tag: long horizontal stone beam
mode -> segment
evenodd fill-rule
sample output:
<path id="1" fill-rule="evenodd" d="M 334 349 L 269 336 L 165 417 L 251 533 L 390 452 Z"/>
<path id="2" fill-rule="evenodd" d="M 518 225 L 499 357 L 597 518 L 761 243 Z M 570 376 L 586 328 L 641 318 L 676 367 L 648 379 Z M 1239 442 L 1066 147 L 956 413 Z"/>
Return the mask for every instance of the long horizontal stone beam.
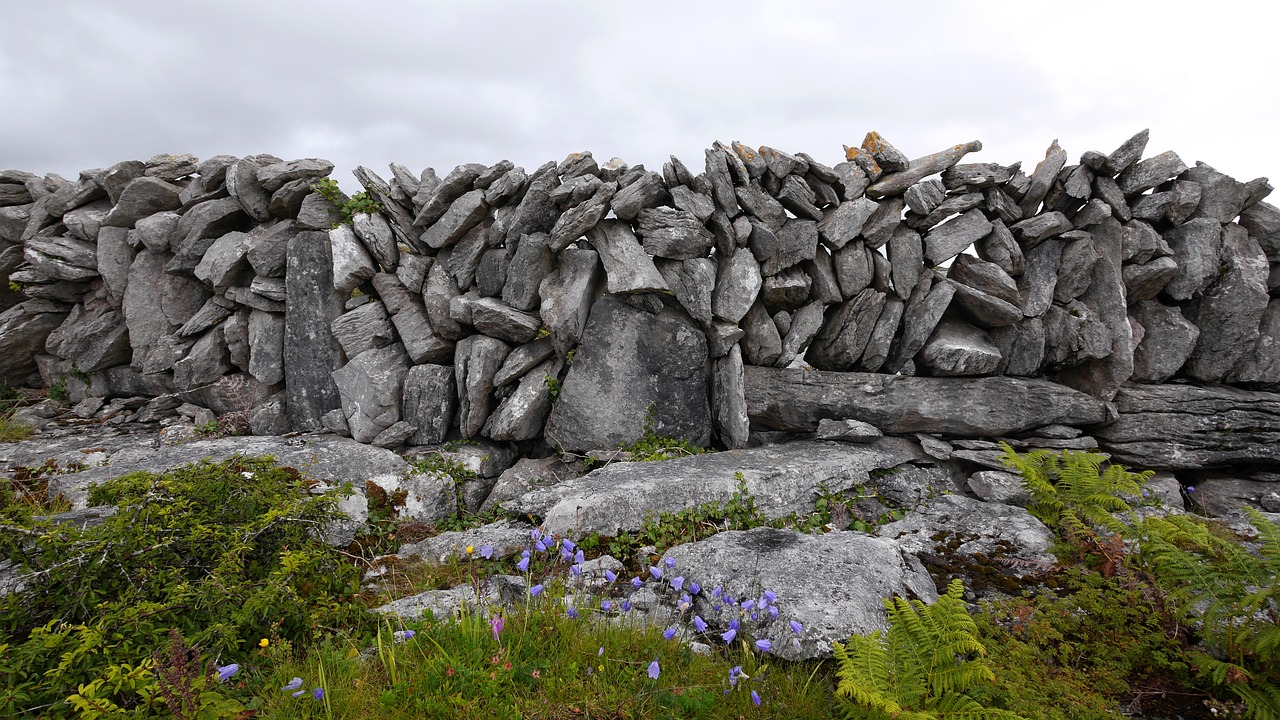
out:
<path id="1" fill-rule="evenodd" d="M 952 436 L 989 437 L 1028 430 L 1050 424 L 1092 425 L 1106 422 L 1111 416 L 1108 404 L 1069 388 L 1044 380 L 1008 377 L 959 378 L 935 378 L 747 366 L 745 370 L 745 395 L 749 419 L 756 427 L 795 432 L 813 432 L 821 419 L 852 419 L 870 423 L 888 433 L 945 433 Z"/>

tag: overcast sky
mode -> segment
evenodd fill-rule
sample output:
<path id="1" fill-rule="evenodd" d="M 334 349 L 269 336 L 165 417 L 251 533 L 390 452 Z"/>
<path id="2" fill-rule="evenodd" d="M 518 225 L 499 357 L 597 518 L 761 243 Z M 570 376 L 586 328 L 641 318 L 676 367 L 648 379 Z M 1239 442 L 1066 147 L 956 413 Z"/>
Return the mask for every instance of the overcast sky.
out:
<path id="1" fill-rule="evenodd" d="M 1274 136 L 1280 93 L 1276 4 L 1257 2 L 929 2 L 585 1 L 265 0 L 24 0 L 5 3 L 0 18 L 0 166 L 74 178 L 80 170 L 166 153 L 323 157 L 337 164 L 334 176 L 349 192 L 358 189 L 350 170 L 364 164 L 387 178 L 389 162 L 446 173 L 458 163 L 509 160 L 528 169 L 588 149 L 603 163 L 613 156 L 657 170 L 672 153 L 700 171 L 704 149 L 716 139 L 804 152 L 830 165 L 843 159 L 842 144 L 856 145 L 874 129 L 912 158 L 977 138 L 986 147 L 965 161 L 1036 164 L 1056 137 L 1074 162 L 1086 150 L 1109 152 L 1139 129 L 1151 128 L 1147 156 L 1173 149 L 1190 165 L 1199 159 L 1244 181 L 1261 175 L 1280 180 L 1280 150 Z"/>

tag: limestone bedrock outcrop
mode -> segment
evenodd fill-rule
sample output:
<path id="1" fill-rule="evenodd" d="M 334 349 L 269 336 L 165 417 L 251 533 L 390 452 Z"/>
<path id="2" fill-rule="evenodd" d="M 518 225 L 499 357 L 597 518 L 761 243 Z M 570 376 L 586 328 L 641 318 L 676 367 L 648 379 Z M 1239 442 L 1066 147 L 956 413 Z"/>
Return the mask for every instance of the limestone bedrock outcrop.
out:
<path id="1" fill-rule="evenodd" d="M 608 536 L 639 530 L 647 518 L 713 503 L 727 503 L 739 490 L 739 477 L 765 517 L 772 519 L 810 511 L 822 491 L 837 493 L 868 483 L 871 471 L 892 468 L 915 458 L 919 453 L 900 439 L 887 438 L 865 445 L 820 441 L 801 442 L 692 456 L 657 463 L 629 462 L 614 463 L 581 477 L 534 490 L 501 505 L 507 511 L 539 518 L 546 533 L 580 538 L 593 532 Z"/>
<path id="2" fill-rule="evenodd" d="M 882 600 L 895 595 L 931 602 L 938 598 L 935 586 L 922 563 L 896 541 L 852 531 L 815 535 L 761 526 L 752 530 L 723 532 L 705 540 L 673 547 L 663 557 L 675 560 L 675 567 L 667 572 L 683 574 L 686 584 L 696 582 L 701 586 L 692 610 L 707 622 L 727 629 L 730 618 L 715 611 L 712 590 L 718 586 L 734 598 L 757 599 L 767 589 L 777 594 L 778 617 L 766 622 L 752 637 L 771 640 L 773 655 L 792 661 L 831 656 L 831 642 L 845 642 L 851 635 L 869 633 L 888 628 Z M 804 626 L 801 634 L 794 633 L 788 622 L 795 619 Z"/>

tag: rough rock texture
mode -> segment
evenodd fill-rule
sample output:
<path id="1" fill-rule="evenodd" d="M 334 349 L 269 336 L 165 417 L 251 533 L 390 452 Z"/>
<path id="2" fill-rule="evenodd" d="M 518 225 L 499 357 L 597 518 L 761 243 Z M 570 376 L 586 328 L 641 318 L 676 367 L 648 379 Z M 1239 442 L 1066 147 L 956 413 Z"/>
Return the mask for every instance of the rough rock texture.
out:
<path id="1" fill-rule="evenodd" d="M 708 502 L 727 502 L 738 489 L 737 474 L 741 474 L 748 491 L 755 497 L 757 508 L 769 519 L 809 510 L 823 488 L 835 494 L 869 482 L 868 474 L 877 469 L 886 469 L 911 459 L 914 454 L 900 444 L 884 441 L 867 445 L 813 441 L 707 454 L 653 463 L 614 463 L 579 478 L 567 480 L 550 487 L 533 490 L 519 498 L 502 504 L 505 509 L 541 518 L 544 532 L 581 537 L 594 532 L 610 536 L 640 529 L 647 514 L 673 513 Z"/>
<path id="2" fill-rule="evenodd" d="M 832 642 L 845 642 L 849 636 L 887 629 L 882 600 L 895 595 L 931 602 L 938 597 L 933 582 L 921 563 L 894 541 L 854 532 L 841 532 L 812 536 L 789 530 L 758 528 L 747 531 L 722 532 L 709 539 L 672 548 L 665 554 L 688 581 L 698 582 L 704 590 L 696 599 L 694 611 L 712 623 L 717 617 L 709 589 L 719 587 L 734 598 L 754 598 L 765 589 L 777 593 L 780 615 L 766 625 L 756 638 L 772 641 L 772 653 L 789 661 L 830 657 Z M 787 620 L 798 620 L 806 630 L 797 644 Z"/>
<path id="3" fill-rule="evenodd" d="M 291 427 L 300 431 L 319 430 L 321 415 L 340 406 L 340 396 L 331 374 L 341 366 L 341 347 L 332 333 L 331 326 L 342 310 L 341 297 L 335 293 L 332 278 L 332 261 L 327 233 L 308 230 L 289 239 L 286 276 L 285 331 L 283 353 L 284 374 L 287 388 L 287 409 Z"/>
<path id="4" fill-rule="evenodd" d="M 1046 424 L 1089 425 L 1106 421 L 1105 404 L 1082 393 L 1044 380 L 1002 377 L 976 378 L 930 378 L 747 367 L 745 371 L 745 392 L 752 422 L 768 428 L 797 432 L 813 432 L 821 419 L 855 419 L 870 423 L 888 433 L 932 432 L 971 437 L 987 437 L 1027 430 Z"/>
<path id="5" fill-rule="evenodd" d="M 659 435 L 680 438 L 704 446 L 710 441 L 711 418 L 707 398 L 707 355 L 705 335 L 681 312 L 666 307 L 656 316 L 634 308 L 607 295 L 594 303 L 580 346 L 549 417 L 546 432 L 549 442 L 572 452 L 612 447 L 638 439 L 644 433 L 646 418 L 652 409 L 652 430 Z"/>
<path id="6" fill-rule="evenodd" d="M 1138 468 L 1193 469 L 1236 463 L 1276 463 L 1280 458 L 1280 394 L 1255 392 L 1225 387 L 1199 387 L 1184 385 L 1127 385 L 1120 390 L 1114 401 L 1119 414 L 1115 422 L 1095 428 L 1094 433 L 1101 445 L 1117 461 Z"/>

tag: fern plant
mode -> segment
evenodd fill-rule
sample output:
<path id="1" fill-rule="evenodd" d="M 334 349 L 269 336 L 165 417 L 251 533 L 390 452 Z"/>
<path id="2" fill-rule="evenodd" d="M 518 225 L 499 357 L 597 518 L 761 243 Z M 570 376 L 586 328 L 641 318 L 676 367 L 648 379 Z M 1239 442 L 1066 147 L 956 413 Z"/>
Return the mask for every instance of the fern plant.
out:
<path id="1" fill-rule="evenodd" d="M 1250 717 L 1262 720 L 1280 720 L 1280 527 L 1252 508 L 1244 507 L 1261 543 L 1255 553 L 1234 539 L 1219 534 L 1205 522 L 1185 515 L 1146 519 L 1139 528 L 1139 558 L 1147 564 L 1172 601 L 1186 615 L 1199 617 L 1208 651 L 1191 651 L 1191 658 L 1200 678 L 1237 696 L 1244 702 Z"/>
<path id="2" fill-rule="evenodd" d="M 967 693 L 972 689 L 994 680 L 994 674 L 984 658 L 986 653 L 977 636 L 977 628 L 962 599 L 963 585 L 957 578 L 951 582 L 946 593 L 931 605 L 896 597 L 885 602 L 890 630 L 866 636 L 852 636 L 847 645 L 832 644 L 838 664 L 836 698 L 842 716 L 851 720 L 928 720 L 946 718 L 977 720 L 988 718 L 1020 719 L 1010 711 L 985 707 Z"/>
<path id="3" fill-rule="evenodd" d="M 1007 444 L 1001 443 L 1005 453 L 1000 457 L 1004 464 L 1020 473 L 1033 501 L 1028 510 L 1049 527 L 1057 529 L 1069 539 L 1093 537 L 1096 527 L 1116 535 L 1124 533 L 1125 524 L 1113 514 L 1132 510 L 1123 497 L 1141 495 L 1142 486 L 1154 473 L 1150 471 L 1133 473 L 1118 465 L 1100 466 L 1107 458 L 1100 454 L 1065 450 L 1060 454 L 1045 449 L 1019 454 Z"/>

